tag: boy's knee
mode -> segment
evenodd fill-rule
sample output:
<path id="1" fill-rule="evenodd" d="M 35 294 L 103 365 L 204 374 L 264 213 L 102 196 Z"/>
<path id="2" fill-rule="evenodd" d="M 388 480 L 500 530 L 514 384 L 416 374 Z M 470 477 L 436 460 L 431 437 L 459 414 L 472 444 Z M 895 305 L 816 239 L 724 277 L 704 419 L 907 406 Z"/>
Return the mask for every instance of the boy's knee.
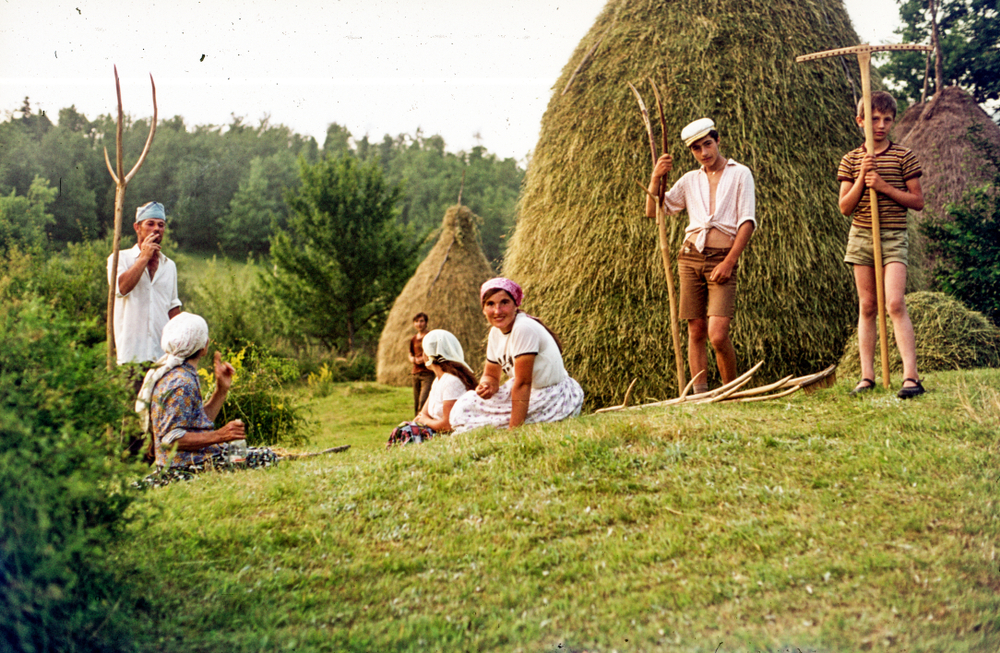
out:
<path id="1" fill-rule="evenodd" d="M 864 299 L 859 302 L 859 309 L 861 317 L 868 319 L 874 319 L 878 312 L 877 303 L 876 299 Z"/>
<path id="2" fill-rule="evenodd" d="M 707 340 L 708 334 L 708 328 L 705 320 L 690 320 L 688 323 L 688 337 L 692 342 L 703 343 Z"/>
<path id="3" fill-rule="evenodd" d="M 719 329 L 717 330 L 711 330 L 709 334 L 709 339 L 713 348 L 718 351 L 727 349 L 730 343 L 728 329 Z"/>
<path id="4" fill-rule="evenodd" d="M 907 313 L 907 311 L 904 298 L 901 297 L 897 298 L 892 298 L 887 301 L 887 311 L 891 317 L 895 319 L 904 317 Z"/>

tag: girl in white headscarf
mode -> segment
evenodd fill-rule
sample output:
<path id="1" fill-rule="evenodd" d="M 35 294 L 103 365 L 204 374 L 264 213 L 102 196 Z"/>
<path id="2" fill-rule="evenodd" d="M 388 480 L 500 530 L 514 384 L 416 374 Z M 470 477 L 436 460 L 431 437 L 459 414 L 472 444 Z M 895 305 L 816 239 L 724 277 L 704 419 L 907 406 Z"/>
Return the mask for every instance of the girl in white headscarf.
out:
<path id="1" fill-rule="evenodd" d="M 452 408 L 459 397 L 466 392 L 475 388 L 477 383 L 473 374 L 464 361 L 464 352 L 457 338 L 448 331 L 437 329 L 429 332 L 423 339 L 423 348 L 427 361 L 426 365 L 435 375 L 428 398 L 416 421 L 430 427 L 439 432 L 452 430 L 449 419 Z"/>
<path id="2" fill-rule="evenodd" d="M 448 331 L 438 329 L 428 332 L 421 342 L 427 366 L 435 375 L 427 400 L 413 422 L 404 422 L 395 428 L 390 436 L 389 445 L 421 442 L 439 433 L 453 430 L 449 420 L 452 408 L 459 397 L 476 386 L 476 379 L 464 360 L 464 353 L 461 345 L 456 337 Z"/>

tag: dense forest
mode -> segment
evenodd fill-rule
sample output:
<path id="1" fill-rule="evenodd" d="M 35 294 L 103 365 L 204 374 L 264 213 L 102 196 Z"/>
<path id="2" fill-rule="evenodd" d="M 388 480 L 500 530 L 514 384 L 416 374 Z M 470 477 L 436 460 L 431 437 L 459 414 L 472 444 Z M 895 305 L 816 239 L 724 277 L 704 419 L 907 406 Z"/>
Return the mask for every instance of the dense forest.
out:
<path id="1" fill-rule="evenodd" d="M 268 256 L 272 234 L 288 225 L 289 209 L 286 199 L 298 187 L 300 161 L 311 164 L 327 158 L 352 157 L 363 163 L 378 162 L 387 183 L 402 188 L 397 220 L 418 239 L 438 227 L 447 207 L 459 198 L 481 218 L 480 233 L 485 254 L 497 266 L 513 223 L 516 201 L 524 172 L 513 158 L 501 159 L 478 146 L 468 152 L 448 153 L 443 137 L 414 134 L 385 135 L 380 142 L 356 137 L 337 123 L 331 123 L 321 148 L 315 139 L 264 119 L 254 126 L 234 114 L 229 124 L 188 126 L 181 115 L 160 121 L 146 164 L 128 187 L 126 217 L 136 205 L 153 199 L 167 206 L 170 236 L 183 250 L 222 253 L 235 257 Z M 104 147 L 114 159 L 115 119 L 103 114 L 91 120 L 71 106 L 60 110 L 57 121 L 34 111 L 27 99 L 0 124 L 0 195 L 4 216 L 0 221 L 0 250 L 9 242 L 39 242 L 57 248 L 67 243 L 103 238 L 113 227 L 114 186 L 104 163 Z M 126 118 L 123 141 L 127 168 L 137 159 L 149 131 L 149 120 Z"/>

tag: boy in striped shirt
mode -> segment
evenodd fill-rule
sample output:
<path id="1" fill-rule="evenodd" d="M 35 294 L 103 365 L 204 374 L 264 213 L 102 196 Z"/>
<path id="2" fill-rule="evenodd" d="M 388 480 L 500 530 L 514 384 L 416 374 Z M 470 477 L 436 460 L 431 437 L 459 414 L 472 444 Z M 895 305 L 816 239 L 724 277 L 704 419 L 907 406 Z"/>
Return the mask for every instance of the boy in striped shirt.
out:
<path id="1" fill-rule="evenodd" d="M 889 93 L 878 91 L 872 94 L 873 152 L 868 154 L 864 145 L 846 154 L 840 163 L 837 178 L 840 183 L 839 206 L 842 213 L 853 217 L 844 261 L 853 267 L 859 302 L 858 336 L 862 378 L 851 394 L 857 394 L 874 389 L 874 356 L 877 336 L 876 319 L 878 312 L 874 264 L 870 196 L 868 189 L 875 189 L 877 195 L 884 275 L 886 309 L 892 319 L 895 338 L 903 364 L 904 382 L 897 396 L 910 399 L 924 393 L 917 371 L 914 330 L 906 308 L 904 296 L 907 272 L 908 241 L 906 227 L 907 209 L 922 210 L 924 204 L 919 178 L 922 174 L 920 163 L 909 149 L 891 142 L 888 137 L 896 115 L 896 101 Z M 858 103 L 856 123 L 864 129 L 864 101 Z"/>

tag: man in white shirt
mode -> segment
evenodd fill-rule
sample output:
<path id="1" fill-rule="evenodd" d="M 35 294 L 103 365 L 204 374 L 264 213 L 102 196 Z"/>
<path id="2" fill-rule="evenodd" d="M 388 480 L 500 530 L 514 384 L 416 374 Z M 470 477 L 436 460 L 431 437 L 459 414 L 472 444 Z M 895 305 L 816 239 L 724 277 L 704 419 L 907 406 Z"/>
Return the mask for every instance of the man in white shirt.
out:
<path id="1" fill-rule="evenodd" d="M 684 174 L 664 196 L 663 209 L 670 214 L 686 209 L 690 218 L 678 263 L 680 282 L 679 318 L 688 321 L 689 350 L 688 357 L 692 377 L 707 368 L 706 342 L 711 342 L 722 381 L 726 383 L 736 378 L 736 354 L 729 337 L 730 324 L 734 315 L 737 263 L 756 226 L 754 182 L 749 168 L 719 154 L 720 139 L 713 120 L 703 117 L 682 129 L 681 138 L 701 166 Z M 646 205 L 646 216 L 655 218 L 656 200 L 661 183 L 672 168 L 672 157 L 665 153 L 657 162 L 652 173 Z M 694 386 L 694 392 L 707 391 L 707 379 Z"/>
<path id="2" fill-rule="evenodd" d="M 112 275 L 110 255 L 107 263 L 109 284 L 116 282 L 114 314 L 114 331 L 118 365 L 155 361 L 163 355 L 160 343 L 163 328 L 171 318 L 180 313 L 181 302 L 178 298 L 176 264 L 159 251 L 165 230 L 165 212 L 162 203 L 150 202 L 137 208 L 134 224 L 138 242 L 132 248 L 120 252 L 116 275 Z"/>

